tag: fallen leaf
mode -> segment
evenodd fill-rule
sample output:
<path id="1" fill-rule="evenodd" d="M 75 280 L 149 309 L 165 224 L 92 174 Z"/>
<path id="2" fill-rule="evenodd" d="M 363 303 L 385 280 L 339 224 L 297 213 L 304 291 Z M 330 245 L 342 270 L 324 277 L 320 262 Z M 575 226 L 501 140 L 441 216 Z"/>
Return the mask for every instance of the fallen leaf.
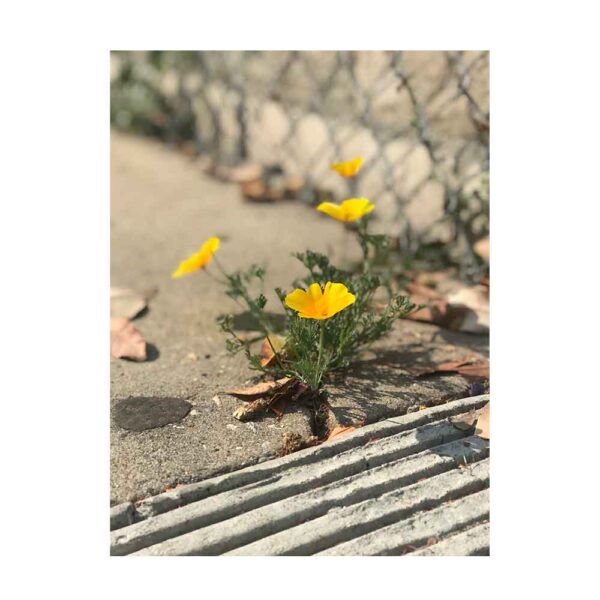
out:
<path id="1" fill-rule="evenodd" d="M 485 359 L 474 360 L 474 355 L 470 355 L 462 360 L 454 360 L 448 361 L 437 366 L 436 370 L 443 372 L 456 372 L 469 377 L 482 378 L 489 379 L 490 375 L 489 368 L 489 360 Z"/>
<path id="2" fill-rule="evenodd" d="M 149 294 L 145 294 L 131 289 L 125 288 L 112 287 L 110 291 L 111 309 L 111 317 L 125 317 L 131 320 L 137 316 L 148 307 Z"/>
<path id="3" fill-rule="evenodd" d="M 413 281 L 406 284 L 406 290 L 413 296 L 417 296 L 421 300 L 425 299 L 434 300 L 443 300 L 440 294 L 433 288 L 418 282 Z"/>
<path id="4" fill-rule="evenodd" d="M 287 198 L 295 198 L 298 193 L 306 184 L 305 179 L 298 175 L 292 175 L 286 180 L 285 185 L 285 194 Z"/>
<path id="5" fill-rule="evenodd" d="M 330 433 L 326 441 L 330 441 L 335 438 L 344 435 L 346 435 L 359 428 L 356 426 L 336 426 Z"/>
<path id="6" fill-rule="evenodd" d="M 460 328 L 461 331 L 473 333 L 485 333 L 489 332 L 489 287 L 482 285 L 475 285 L 477 286 L 466 287 L 452 294 L 448 295 L 447 299 L 452 311 L 456 311 L 463 308 L 464 318 Z"/>
<path id="7" fill-rule="evenodd" d="M 261 178 L 252 180 L 248 181 L 242 183 L 241 190 L 244 197 L 249 200 L 254 201 L 267 201 L 265 198 L 266 191 L 266 187 Z"/>
<path id="8" fill-rule="evenodd" d="M 142 335 L 130 322 L 126 317 L 113 317 L 110 322 L 111 344 L 111 358 L 127 358 L 139 361 L 143 361 L 147 359 L 146 348 L 146 343 Z"/>
<path id="9" fill-rule="evenodd" d="M 261 413 L 268 409 L 270 404 L 270 400 L 263 398 L 259 398 L 250 401 L 246 404 L 239 407 L 233 412 L 233 417 L 238 420 L 244 422 Z"/>
<path id="10" fill-rule="evenodd" d="M 283 412 L 286 405 L 299 399 L 308 389 L 307 385 L 295 378 L 286 377 L 273 382 L 267 382 L 269 386 L 266 390 L 264 385 L 258 384 L 249 388 L 227 392 L 245 401 L 246 404 L 238 408 L 233 414 L 234 418 L 242 421 L 246 421 L 271 408 L 279 416 L 283 416 Z M 250 396 L 246 395 L 249 391 L 253 394 Z M 239 394 L 240 391 L 244 392 L 244 396 Z M 256 393 L 260 393 L 258 398 Z"/>
<path id="11" fill-rule="evenodd" d="M 489 333 L 489 287 L 482 285 L 457 287 L 455 283 L 451 286 L 455 288 L 445 296 L 435 289 L 413 281 L 405 286 L 412 302 L 423 307 L 407 316 L 413 320 L 433 323 L 452 330 L 473 333 Z"/>
<path id="12" fill-rule="evenodd" d="M 296 380 L 292 378 L 288 383 L 279 387 L 273 392 L 269 408 L 280 418 L 282 417 L 288 404 L 297 400 L 308 390 L 308 386 L 300 381 Z"/>
<path id="13" fill-rule="evenodd" d="M 489 411 L 490 402 L 481 410 L 477 423 L 476 435 L 484 439 L 489 440 L 490 436 Z"/>
<path id="14" fill-rule="evenodd" d="M 456 372 L 468 379 L 490 379 L 489 360 L 485 359 L 477 359 L 475 354 L 471 354 L 461 359 L 447 361 L 441 364 L 417 365 L 410 367 L 405 367 L 405 370 L 414 375 L 423 376 L 438 373 L 445 373 Z"/>
<path id="15" fill-rule="evenodd" d="M 449 419 L 453 426 L 462 431 L 467 431 L 473 429 L 475 426 L 479 417 L 479 410 L 474 409 L 466 413 L 456 416 Z"/>
<path id="16" fill-rule="evenodd" d="M 286 377 L 273 381 L 260 382 L 252 386 L 245 388 L 238 388 L 224 392 L 226 393 L 243 400 L 252 400 L 263 397 L 270 392 L 283 386 L 293 379 L 289 377 Z"/>
<path id="17" fill-rule="evenodd" d="M 276 358 L 273 349 L 279 354 L 283 350 L 285 343 L 285 337 L 276 334 L 272 334 L 263 340 L 260 350 L 261 361 L 260 362 L 261 366 L 266 367 L 270 366 L 276 362 Z"/>
<path id="18" fill-rule="evenodd" d="M 282 418 L 289 401 L 290 400 L 286 398 L 282 398 L 277 401 L 271 404 L 270 404 L 269 408 L 278 418 Z"/>
<path id="19" fill-rule="evenodd" d="M 242 195 L 248 200 L 255 202 L 275 202 L 283 199 L 285 190 L 279 187 L 270 187 L 261 179 L 256 179 L 242 183 Z"/>
<path id="20" fill-rule="evenodd" d="M 261 178 L 263 173 L 263 167 L 258 163 L 253 163 L 247 162 L 234 167 L 229 167 L 222 165 L 218 165 L 214 170 L 215 176 L 223 180 L 236 183 L 242 183 L 257 180 Z"/>

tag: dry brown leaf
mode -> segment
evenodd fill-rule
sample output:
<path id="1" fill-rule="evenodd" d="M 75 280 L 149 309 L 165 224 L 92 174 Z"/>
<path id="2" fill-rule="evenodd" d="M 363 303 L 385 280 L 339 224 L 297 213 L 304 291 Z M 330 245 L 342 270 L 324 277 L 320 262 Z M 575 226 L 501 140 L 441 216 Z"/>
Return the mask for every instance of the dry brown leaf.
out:
<path id="1" fill-rule="evenodd" d="M 242 193 L 246 199 L 255 202 L 274 202 L 284 199 L 284 188 L 270 187 L 261 179 L 256 179 L 242 183 Z"/>
<path id="2" fill-rule="evenodd" d="M 285 408 L 288 403 L 296 401 L 308 390 L 308 386 L 295 378 L 286 377 L 273 382 L 267 382 L 267 386 L 261 384 L 240 390 L 234 390 L 226 393 L 233 394 L 247 403 L 239 408 L 233 413 L 234 418 L 243 421 L 248 420 L 271 408 L 278 417 L 283 416 Z M 246 395 L 238 395 L 241 390 Z M 257 389 L 260 396 L 257 397 Z M 248 396 L 249 391 L 252 395 Z"/>
<path id="3" fill-rule="evenodd" d="M 474 428 L 479 416 L 479 410 L 474 409 L 466 413 L 456 416 L 449 419 L 453 426 L 462 431 L 467 431 Z"/>
<path id="4" fill-rule="evenodd" d="M 261 179 L 263 172 L 263 167 L 258 163 L 253 163 L 247 162 L 234 167 L 228 167 L 224 165 L 218 165 L 214 170 L 215 176 L 225 181 L 237 183 L 242 183 Z"/>
<path id="5" fill-rule="evenodd" d="M 475 428 L 475 434 L 484 439 L 488 440 L 490 439 L 489 430 L 489 402 L 481 409 L 474 409 L 466 413 L 449 419 L 454 426 L 462 431 L 467 431 Z"/>
<path id="6" fill-rule="evenodd" d="M 260 362 L 261 366 L 266 367 L 270 366 L 276 362 L 276 358 L 273 349 L 279 354 L 283 350 L 285 342 L 285 337 L 276 334 L 272 334 L 263 340 L 260 351 L 261 360 Z"/>
<path id="7" fill-rule="evenodd" d="M 289 402 L 289 398 L 284 397 L 270 404 L 269 408 L 278 418 L 282 418 L 284 414 L 286 408 Z"/>
<path id="8" fill-rule="evenodd" d="M 247 421 L 268 409 L 270 403 L 270 399 L 259 398 L 258 399 L 250 400 L 245 404 L 237 408 L 233 413 L 233 417 L 242 422 Z"/>
<path id="9" fill-rule="evenodd" d="M 453 372 L 458 373 L 469 379 L 490 379 L 489 360 L 485 359 L 477 359 L 475 354 L 471 354 L 461 359 L 452 360 L 436 365 L 418 365 L 411 367 L 406 367 L 405 370 L 414 375 L 421 376 L 439 373 L 448 373 Z"/>
<path id="10" fill-rule="evenodd" d="M 286 377 L 273 381 L 260 382 L 252 386 L 245 388 L 239 388 L 227 391 L 225 393 L 246 401 L 254 400 L 260 398 L 290 382 L 293 378 Z"/>
<path id="11" fill-rule="evenodd" d="M 456 372 L 468 377 L 472 377 L 489 379 L 489 360 L 485 359 L 476 359 L 474 354 L 471 354 L 460 360 L 454 360 L 448 361 L 437 366 L 437 371 L 448 372 Z"/>
<path id="12" fill-rule="evenodd" d="M 456 372 L 469 379 L 490 379 L 490 365 L 488 360 L 482 360 L 461 366 L 456 368 Z"/>
<path id="13" fill-rule="evenodd" d="M 489 333 L 489 286 L 482 285 L 457 287 L 456 283 L 452 283 L 453 291 L 444 296 L 438 291 L 432 288 L 413 281 L 406 285 L 406 289 L 410 296 L 411 301 L 419 305 L 426 305 L 421 309 L 412 313 L 408 318 L 418 321 L 430 322 L 452 330 L 473 333 Z"/>
<path id="14" fill-rule="evenodd" d="M 113 317 L 110 322 L 111 344 L 111 358 L 127 358 L 139 361 L 143 361 L 147 359 L 146 348 L 146 343 L 142 335 L 130 322 L 126 317 Z"/>
<path id="15" fill-rule="evenodd" d="M 252 180 L 242 183 L 241 190 L 244 197 L 249 200 L 254 201 L 269 201 L 265 199 L 266 191 L 266 187 L 261 178 Z"/>
<path id="16" fill-rule="evenodd" d="M 485 333 L 489 332 L 489 287 L 482 285 L 474 285 L 476 286 L 466 287 L 454 293 L 450 294 L 447 298 L 451 311 L 459 311 L 462 309 L 464 316 L 460 329 L 462 331 L 473 333 Z"/>
<path id="17" fill-rule="evenodd" d="M 147 295 L 128 288 L 111 287 L 110 293 L 111 305 L 111 317 L 124 317 L 131 320 L 137 316 L 147 307 L 148 299 Z"/>
<path id="18" fill-rule="evenodd" d="M 326 441 L 330 441 L 335 438 L 344 435 L 346 435 L 359 428 L 356 426 L 338 426 L 333 429 L 328 436 Z"/>
<path id="19" fill-rule="evenodd" d="M 413 281 L 406 284 L 406 290 L 411 294 L 411 298 L 414 296 L 419 298 L 421 300 L 425 299 L 432 300 L 443 300 L 443 297 L 433 288 L 423 284 Z"/>
<path id="20" fill-rule="evenodd" d="M 285 183 L 285 195 L 289 198 L 293 198 L 306 184 L 305 179 L 298 175 L 293 175 L 288 177 Z"/>
<path id="21" fill-rule="evenodd" d="M 489 440 L 490 436 L 489 411 L 490 402 L 481 410 L 477 423 L 476 435 L 484 439 Z"/>

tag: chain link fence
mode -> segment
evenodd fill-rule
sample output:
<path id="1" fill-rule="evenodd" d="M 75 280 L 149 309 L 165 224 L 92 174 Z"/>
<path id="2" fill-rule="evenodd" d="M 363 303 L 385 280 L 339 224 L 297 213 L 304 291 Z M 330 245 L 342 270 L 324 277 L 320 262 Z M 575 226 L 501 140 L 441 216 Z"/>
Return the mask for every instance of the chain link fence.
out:
<path id="1" fill-rule="evenodd" d="M 378 204 L 374 227 L 395 237 L 397 248 L 405 255 L 458 264 L 465 276 L 479 276 L 483 264 L 473 250 L 475 243 L 489 234 L 489 55 L 487 51 L 410 52 L 392 51 L 236 51 L 150 52 L 113 52 L 111 59 L 111 121 L 117 128 L 136 131 L 176 143 L 187 142 L 219 164 L 232 166 L 251 161 L 302 181 L 309 202 L 328 197 L 338 201 L 350 196 L 366 196 Z M 365 156 L 365 163 L 356 179 L 344 180 L 328 169 L 331 163 L 357 156 Z"/>

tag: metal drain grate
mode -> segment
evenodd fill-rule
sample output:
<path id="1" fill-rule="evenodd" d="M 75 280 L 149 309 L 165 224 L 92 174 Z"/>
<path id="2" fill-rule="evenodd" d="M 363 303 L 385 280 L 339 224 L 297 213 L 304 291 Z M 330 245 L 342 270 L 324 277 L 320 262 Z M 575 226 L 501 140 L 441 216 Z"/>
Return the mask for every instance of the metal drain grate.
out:
<path id="1" fill-rule="evenodd" d="M 447 418 L 484 406 L 489 400 L 488 395 L 465 399 L 373 424 L 329 443 L 148 498 L 134 506 L 126 503 L 111 510 L 111 555 L 315 555 L 473 555 L 489 553 L 489 443 L 452 424 Z"/>

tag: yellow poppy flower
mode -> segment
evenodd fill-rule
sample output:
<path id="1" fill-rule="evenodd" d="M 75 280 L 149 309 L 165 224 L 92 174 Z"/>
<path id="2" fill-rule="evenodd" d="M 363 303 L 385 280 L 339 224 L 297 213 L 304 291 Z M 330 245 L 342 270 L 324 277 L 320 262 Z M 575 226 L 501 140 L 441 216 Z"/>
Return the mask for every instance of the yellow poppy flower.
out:
<path id="1" fill-rule="evenodd" d="M 331 317 L 355 302 L 356 297 L 348 291 L 347 287 L 340 283 L 327 282 L 323 292 L 319 283 L 314 283 L 310 285 L 308 291 L 297 289 L 286 296 L 285 300 L 285 304 L 297 312 L 301 318 L 305 318 L 321 320 L 327 319 Z"/>
<path id="2" fill-rule="evenodd" d="M 335 171 L 344 177 L 352 177 L 358 172 L 364 161 L 364 158 L 358 157 L 351 160 L 331 165 L 331 169 Z"/>
<path id="3" fill-rule="evenodd" d="M 212 237 L 203 244 L 199 251 L 180 263 L 176 271 L 172 273 L 172 278 L 178 278 L 182 276 L 204 268 L 211 260 L 213 255 L 219 247 L 220 243 L 220 239 L 217 237 Z"/>
<path id="4" fill-rule="evenodd" d="M 317 210 L 326 214 L 342 222 L 352 222 L 361 218 L 372 211 L 376 207 L 367 198 L 351 198 L 343 201 L 340 205 L 329 202 L 323 202 L 317 206 Z"/>

